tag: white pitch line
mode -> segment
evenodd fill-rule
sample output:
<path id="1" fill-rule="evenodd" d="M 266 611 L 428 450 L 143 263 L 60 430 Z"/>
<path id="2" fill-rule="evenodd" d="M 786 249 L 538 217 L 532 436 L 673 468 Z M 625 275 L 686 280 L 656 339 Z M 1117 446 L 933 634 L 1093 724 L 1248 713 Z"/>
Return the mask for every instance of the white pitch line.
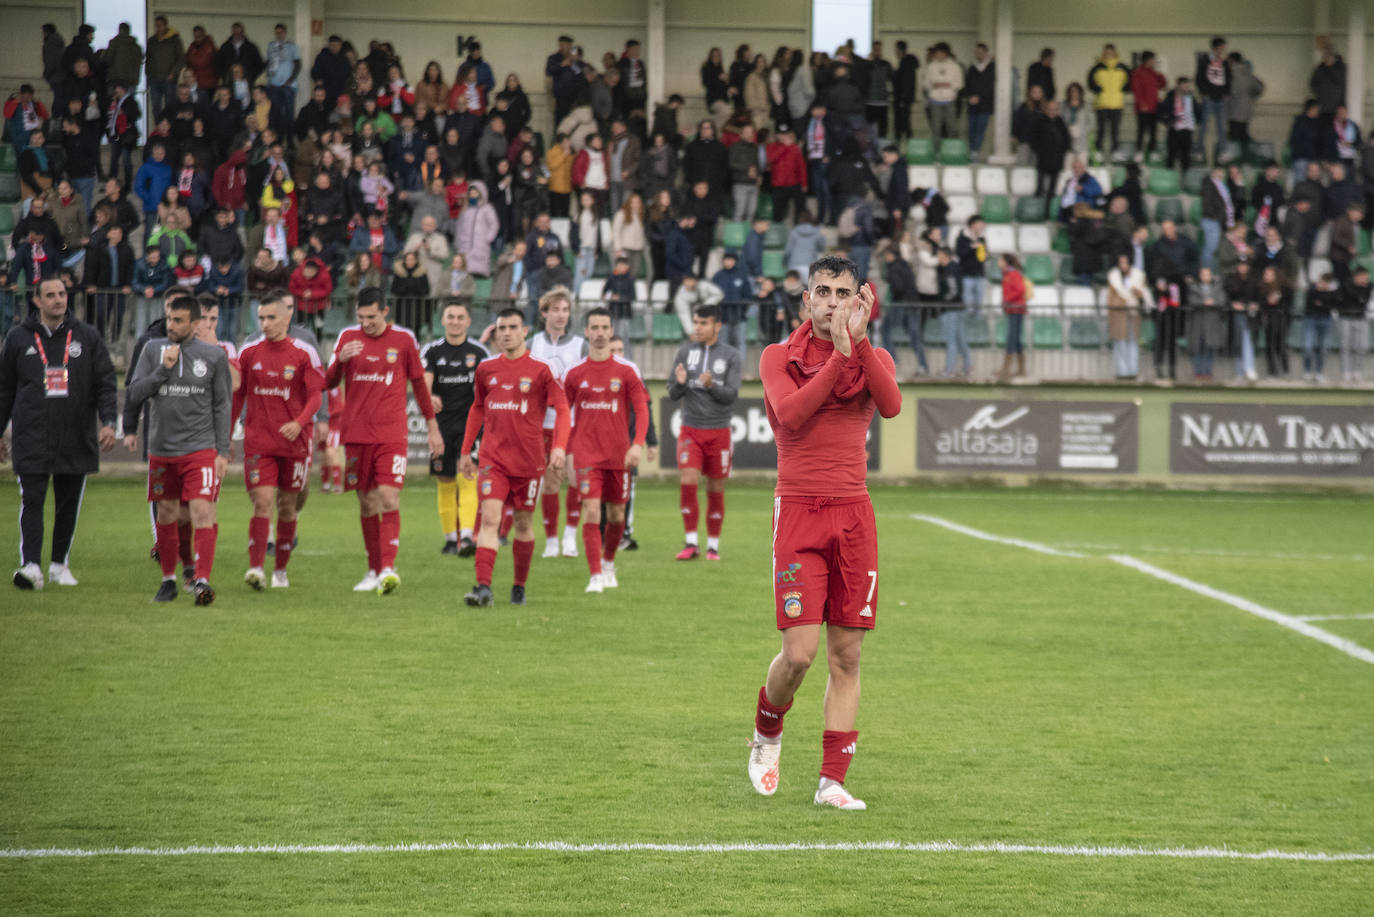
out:
<path id="1" fill-rule="evenodd" d="M 910 518 L 946 528 L 952 531 L 982 540 L 1018 547 L 1053 556 L 1072 558 L 1084 558 L 1084 554 L 1060 550 L 1041 543 L 1014 538 L 1007 538 L 958 524 L 942 518 L 923 514 L 912 514 Z"/>
<path id="2" fill-rule="evenodd" d="M 1245 598 L 1228 593 L 1159 568 L 1130 556 L 1113 554 L 1108 556 L 1113 561 L 1164 581 L 1212 599 L 1219 601 L 1328 645 L 1360 661 L 1374 664 L 1374 653 L 1364 647 L 1310 624 L 1303 620 L 1268 608 Z"/>
<path id="3" fill-rule="evenodd" d="M 1355 620 L 1374 620 L 1374 613 L 1369 614 L 1327 615 L 1318 615 L 1296 616 L 1296 619 L 1300 621 L 1332 621 Z"/>
<path id="4" fill-rule="evenodd" d="M 722 854 L 738 853 L 845 852 L 957 853 L 1020 854 L 1092 858 L 1147 858 L 1296 861 L 1301 862 L 1353 862 L 1374 861 L 1374 852 L 1335 852 L 1274 850 L 1246 851 L 1226 847 L 1164 848 L 988 842 L 961 843 L 950 841 L 898 842 L 697 843 L 693 844 L 656 843 L 478 842 L 458 841 L 437 843 L 229 845 L 166 847 L 0 849 L 0 859 L 216 856 L 233 855 L 374 854 L 448 852 L 471 853 L 501 852 Z"/>
<path id="5" fill-rule="evenodd" d="M 1256 551 L 1211 548 L 1180 545 L 1130 545 L 1106 543 L 1056 542 L 1058 548 L 1111 552 L 1132 551 L 1150 554 L 1179 554 L 1251 559 L 1344 561 L 1361 562 L 1371 560 L 1374 556 L 1363 554 L 1348 554 Z"/>

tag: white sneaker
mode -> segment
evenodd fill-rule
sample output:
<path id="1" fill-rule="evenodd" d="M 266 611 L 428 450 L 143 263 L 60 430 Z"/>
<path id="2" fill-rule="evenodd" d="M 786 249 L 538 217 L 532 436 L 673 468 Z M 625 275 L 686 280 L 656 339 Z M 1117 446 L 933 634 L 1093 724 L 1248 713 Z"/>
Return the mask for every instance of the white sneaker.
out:
<path id="1" fill-rule="evenodd" d="M 772 796 L 778 787 L 781 746 L 780 736 L 777 741 L 763 741 L 756 735 L 750 743 L 751 749 L 748 765 L 748 773 L 754 789 L 761 795 Z"/>
<path id="2" fill-rule="evenodd" d="M 613 562 L 602 560 L 602 578 L 603 586 L 608 589 L 618 587 L 618 583 L 615 568 Z"/>
<path id="3" fill-rule="evenodd" d="M 576 558 L 579 556 L 577 544 L 577 536 L 575 530 L 565 530 L 562 540 L 562 545 L 561 552 L 563 557 Z"/>
<path id="4" fill-rule="evenodd" d="M 393 568 L 386 568 L 380 572 L 376 591 L 380 595 L 386 595 L 395 591 L 400 584 L 400 579 Z"/>
<path id="5" fill-rule="evenodd" d="M 1259 379 L 1256 370 L 1250 370 L 1245 373 L 1245 378 L 1250 382 L 1255 382 Z"/>
<path id="6" fill-rule="evenodd" d="M 244 582 L 256 591 L 262 591 L 266 583 L 266 575 L 262 567 L 251 567 L 246 572 L 244 576 Z"/>
<path id="7" fill-rule="evenodd" d="M 866 804 L 861 800 L 854 797 L 844 788 L 843 784 L 823 778 L 822 784 L 815 794 L 814 801 L 816 805 L 828 805 L 847 811 L 859 811 L 866 810 Z"/>
<path id="8" fill-rule="evenodd" d="M 14 585 L 21 589 L 37 591 L 43 589 L 44 583 L 41 568 L 37 563 L 29 563 L 16 570 L 13 576 Z"/>
<path id="9" fill-rule="evenodd" d="M 49 565 L 48 576 L 48 582 L 64 586 L 77 586 L 78 582 L 65 564 L 58 564 L 54 563 Z"/>
<path id="10" fill-rule="evenodd" d="M 602 593 L 604 590 L 603 574 L 592 574 L 588 585 L 585 590 L 586 593 Z"/>
<path id="11" fill-rule="evenodd" d="M 559 541 L 557 537 L 546 538 L 546 545 L 541 558 L 555 558 L 559 556 L 560 552 Z"/>
<path id="12" fill-rule="evenodd" d="M 367 574 L 352 590 L 356 592 L 375 592 L 380 584 L 378 574 L 374 571 L 369 570 Z"/>
<path id="13" fill-rule="evenodd" d="M 289 582 L 286 569 L 273 570 L 271 581 L 271 588 L 289 588 Z"/>

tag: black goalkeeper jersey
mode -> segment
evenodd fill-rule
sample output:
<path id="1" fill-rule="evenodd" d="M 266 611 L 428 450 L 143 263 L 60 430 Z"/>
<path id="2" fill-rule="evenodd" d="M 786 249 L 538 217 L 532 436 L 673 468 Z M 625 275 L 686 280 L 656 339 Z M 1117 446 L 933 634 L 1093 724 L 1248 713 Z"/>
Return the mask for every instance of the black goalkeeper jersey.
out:
<path id="1" fill-rule="evenodd" d="M 477 366 L 491 355 L 481 345 L 470 339 L 459 345 L 453 345 L 441 338 L 423 347 L 421 358 L 425 371 L 433 374 L 432 393 L 441 399 L 442 408 L 437 417 L 444 428 L 456 423 L 461 431 L 474 400 L 474 385 Z"/>

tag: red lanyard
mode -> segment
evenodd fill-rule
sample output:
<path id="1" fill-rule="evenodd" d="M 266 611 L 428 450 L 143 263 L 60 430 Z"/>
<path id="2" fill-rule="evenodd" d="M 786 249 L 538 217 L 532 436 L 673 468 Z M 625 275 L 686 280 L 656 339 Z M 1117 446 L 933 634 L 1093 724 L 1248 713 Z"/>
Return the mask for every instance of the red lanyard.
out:
<path id="1" fill-rule="evenodd" d="M 66 369 L 69 361 L 73 330 L 69 329 L 66 339 L 62 364 L 62 368 Z M 45 370 L 49 368 L 42 340 L 37 332 L 34 333 L 37 352 L 43 362 Z"/>

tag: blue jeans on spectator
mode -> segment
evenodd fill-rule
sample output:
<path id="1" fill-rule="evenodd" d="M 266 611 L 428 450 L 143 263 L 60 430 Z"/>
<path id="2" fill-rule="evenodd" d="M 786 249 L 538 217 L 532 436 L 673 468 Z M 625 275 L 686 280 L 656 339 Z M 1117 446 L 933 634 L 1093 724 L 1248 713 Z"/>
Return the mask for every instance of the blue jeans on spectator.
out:
<path id="1" fill-rule="evenodd" d="M 290 133 L 294 126 L 296 95 L 296 89 L 293 85 L 277 86 L 268 85 L 266 89 L 271 105 L 271 115 L 272 127 L 280 134 L 284 135 Z"/>
<path id="2" fill-rule="evenodd" d="M 728 344 L 736 348 L 743 354 L 747 344 L 747 338 L 748 314 L 753 305 L 749 303 L 728 303 L 722 303 L 721 312 L 723 323 L 721 338 Z"/>
<path id="3" fill-rule="evenodd" d="M 967 340 L 965 318 L 969 310 L 953 308 L 945 311 L 940 317 L 946 342 L 945 364 L 942 375 L 951 376 L 958 374 L 968 375 L 971 371 L 971 355 Z M 962 364 L 962 369 L 956 372 L 955 367 L 956 353 Z"/>
<path id="4" fill-rule="evenodd" d="M 579 295 L 583 283 L 592 276 L 596 262 L 596 250 L 592 248 L 580 248 L 575 259 L 573 292 L 575 297 Z"/>
<path id="5" fill-rule="evenodd" d="M 1014 314 L 1007 314 L 1008 323 L 1006 343 L 1006 354 L 1011 355 L 1024 353 L 1022 334 L 1025 317 L 1024 312 Z"/>
<path id="6" fill-rule="evenodd" d="M 1304 159 L 1294 159 L 1291 164 L 1291 169 L 1292 183 L 1295 185 L 1306 177 L 1306 171 L 1308 160 Z"/>
<path id="7" fill-rule="evenodd" d="M 919 370 L 923 373 L 929 373 L 922 333 L 924 316 L 918 304 L 889 304 L 883 323 L 881 335 L 884 347 L 896 360 L 895 339 L 895 331 L 899 328 L 904 330 L 911 344 Z"/>
<path id="8" fill-rule="evenodd" d="M 86 215 L 89 220 L 95 202 L 94 196 L 97 179 L 95 175 L 85 177 L 72 177 L 71 181 L 74 188 L 82 196 L 86 211 Z"/>
<path id="9" fill-rule="evenodd" d="M 229 295 L 221 298 L 217 335 L 220 340 L 232 342 L 237 342 L 239 337 L 239 317 L 241 302 L 240 296 L 235 295 Z"/>
<path id="10" fill-rule="evenodd" d="M 1202 234 L 1202 243 L 1200 247 L 1200 263 L 1201 267 L 1215 268 L 1215 256 L 1221 237 L 1221 224 L 1215 219 L 1202 218 L 1200 225 Z"/>
<path id="11" fill-rule="evenodd" d="M 1133 378 L 1139 375 L 1139 344 L 1137 338 L 1137 330 L 1133 321 L 1129 321 L 1128 325 L 1127 338 L 1113 341 L 1112 347 L 1115 376 L 1119 379 Z"/>
<path id="12" fill-rule="evenodd" d="M 825 224 L 832 209 L 836 209 L 835 215 L 838 216 L 838 209 L 831 207 L 830 192 L 828 177 L 828 165 L 819 160 L 808 160 L 809 184 L 811 193 L 816 195 L 816 215 L 818 224 Z"/>
<path id="13" fill-rule="evenodd" d="M 961 279 L 963 303 L 971 314 L 976 315 L 984 303 L 984 297 L 986 286 L 986 279 L 982 276 L 966 276 Z"/>
<path id="14" fill-rule="evenodd" d="M 132 179 L 133 175 L 132 156 L 135 147 L 125 145 L 121 143 L 112 143 L 109 145 L 110 151 L 110 160 L 108 176 L 114 178 L 121 178 L 117 174 L 120 169 L 119 164 L 122 160 L 123 166 L 121 179 L 126 193 L 132 192 Z"/>
<path id="15" fill-rule="evenodd" d="M 148 86 L 148 98 L 149 104 L 147 113 L 150 121 L 155 123 L 159 115 L 167 103 L 175 97 L 176 80 L 166 80 L 164 81 L 149 81 Z"/>
<path id="16" fill-rule="evenodd" d="M 1304 320 L 1303 347 L 1303 368 L 1305 374 L 1322 375 L 1324 368 L 1324 358 L 1327 338 L 1332 322 L 1330 315 L 1307 315 Z"/>
<path id="17" fill-rule="evenodd" d="M 1240 377 L 1249 377 L 1255 374 L 1255 358 L 1254 343 L 1249 318 L 1245 313 L 1233 313 L 1233 321 L 1234 336 L 1240 348 L 1235 360 L 1235 376 Z"/>
<path id="18" fill-rule="evenodd" d="M 970 153 L 976 158 L 980 153 L 987 127 L 991 118 L 991 113 L 972 113 L 968 114 L 968 124 Z"/>
<path id="19" fill-rule="evenodd" d="M 1215 122 L 1216 134 L 1214 145 L 1220 143 L 1225 139 L 1226 131 L 1225 102 L 1220 99 L 1203 99 L 1196 138 L 1197 147 L 1203 152 L 1204 159 L 1209 162 L 1213 159 L 1207 144 L 1207 128 L 1209 120 Z"/>
<path id="20" fill-rule="evenodd" d="M 862 283 L 868 279 L 868 271 L 871 258 L 872 246 L 864 244 L 850 244 L 850 257 L 859 269 L 859 282 Z"/>
<path id="21" fill-rule="evenodd" d="M 1193 372 L 1195 377 L 1212 377 L 1213 369 L 1215 350 L 1204 340 L 1200 340 L 1195 349 L 1192 359 Z"/>

